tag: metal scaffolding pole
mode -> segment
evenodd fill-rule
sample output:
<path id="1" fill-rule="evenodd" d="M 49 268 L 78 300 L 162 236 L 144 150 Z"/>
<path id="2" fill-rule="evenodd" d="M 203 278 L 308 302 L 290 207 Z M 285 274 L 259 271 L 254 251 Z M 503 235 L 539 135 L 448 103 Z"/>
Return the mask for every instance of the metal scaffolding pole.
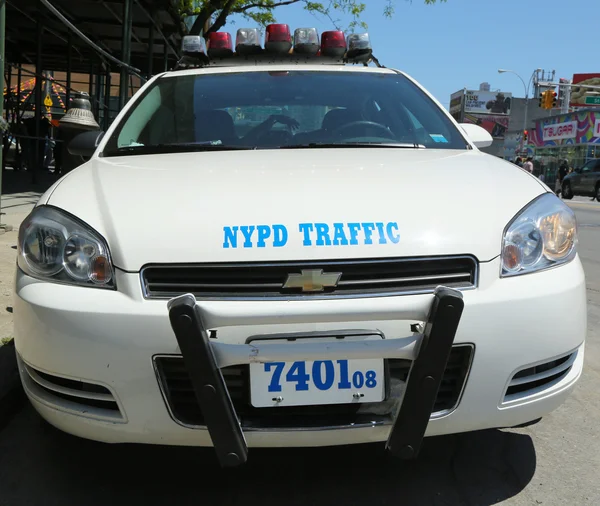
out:
<path id="1" fill-rule="evenodd" d="M 123 0 L 123 15 L 122 38 L 122 52 L 121 59 L 126 65 L 130 64 L 132 20 L 132 4 L 133 0 Z M 123 109 L 128 97 L 128 90 L 129 72 L 126 67 L 121 67 L 120 80 L 119 109 Z"/>
<path id="2" fill-rule="evenodd" d="M 151 78 L 153 74 L 154 58 L 154 24 L 150 23 L 148 30 L 149 30 L 148 39 L 148 51 L 147 72 L 147 79 Z"/>
<path id="3" fill-rule="evenodd" d="M 168 71 L 168 59 L 169 61 L 168 46 L 166 42 L 165 41 L 164 46 L 163 61 L 164 67 L 163 71 Z"/>
<path id="4" fill-rule="evenodd" d="M 0 0 L 0 74 L 3 85 L 4 77 L 4 69 L 5 47 L 5 15 L 6 11 L 5 2 Z M 0 143 L 0 215 L 0 229 L 5 230 L 10 228 L 2 223 L 1 203 L 2 183 L 2 176 L 4 171 L 1 170 L 3 163 L 3 143 Z M 0 120 L 3 116 L 4 99 L 3 96 L 0 100 Z M 0 139 L 4 139 L 1 133 L 0 135 Z"/>
<path id="5" fill-rule="evenodd" d="M 93 63 L 90 67 L 89 78 L 89 82 L 88 93 L 90 102 L 93 108 L 95 104 L 94 99 L 94 68 Z"/>
<path id="6" fill-rule="evenodd" d="M 43 64 L 42 60 L 43 42 L 43 27 L 41 15 L 38 14 L 37 22 L 36 41 L 36 67 L 35 94 L 35 138 L 34 143 L 35 149 L 34 166 L 30 167 L 31 171 L 31 183 L 37 183 L 37 174 L 41 167 L 43 159 L 42 144 L 39 140 L 41 136 L 42 106 L 42 83 L 43 79 L 39 77 L 43 74 Z"/>
<path id="7" fill-rule="evenodd" d="M 97 75 L 96 73 L 95 92 L 96 102 L 95 115 L 98 122 L 100 118 L 101 105 L 103 104 L 103 100 L 102 96 L 103 92 L 103 74 L 99 71 Z"/>
<path id="8" fill-rule="evenodd" d="M 111 76 L 110 67 L 108 67 L 105 78 L 105 102 L 106 106 L 104 110 L 104 129 L 105 133 L 108 129 L 110 124 L 110 117 L 111 109 L 110 111 L 111 96 L 111 92 L 112 88 L 111 83 Z"/>
<path id="9" fill-rule="evenodd" d="M 18 124 L 21 120 L 20 107 L 21 104 L 20 93 L 22 82 L 22 69 L 19 64 L 17 71 L 17 93 L 15 107 L 15 113 L 16 121 Z M 16 145 L 18 150 L 22 148 L 19 138 L 17 136 L 16 141 Z"/>
<path id="10" fill-rule="evenodd" d="M 67 110 L 70 108 L 71 93 L 72 65 L 72 34 L 70 30 L 68 34 L 67 47 L 67 66 L 66 87 L 65 106 Z"/>

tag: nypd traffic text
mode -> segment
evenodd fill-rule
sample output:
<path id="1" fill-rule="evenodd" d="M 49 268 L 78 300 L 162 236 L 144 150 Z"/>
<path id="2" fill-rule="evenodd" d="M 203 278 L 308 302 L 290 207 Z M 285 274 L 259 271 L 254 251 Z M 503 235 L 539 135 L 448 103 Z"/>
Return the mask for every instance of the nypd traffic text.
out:
<path id="1" fill-rule="evenodd" d="M 319 247 L 396 244 L 400 242 L 400 234 L 397 222 L 349 222 L 347 223 L 300 223 L 294 233 L 299 234 L 304 247 L 318 246 Z M 249 225 L 227 226 L 223 227 L 224 235 L 223 248 L 263 248 L 272 247 L 277 248 L 286 246 L 290 237 L 290 233 L 285 225 L 279 224 L 272 225 Z"/>

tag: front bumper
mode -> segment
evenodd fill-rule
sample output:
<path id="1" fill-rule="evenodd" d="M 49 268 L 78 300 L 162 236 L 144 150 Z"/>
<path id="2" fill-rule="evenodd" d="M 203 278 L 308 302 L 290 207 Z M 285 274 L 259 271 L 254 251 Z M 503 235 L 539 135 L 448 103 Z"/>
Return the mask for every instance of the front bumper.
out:
<path id="1" fill-rule="evenodd" d="M 101 441 L 210 446 L 211 438 L 207 430 L 185 427 L 172 420 L 165 405 L 153 367 L 153 356 L 182 354 L 170 324 L 165 301 L 143 300 L 138 275 L 117 272 L 118 293 L 39 282 L 19 273 L 16 281 L 15 322 L 16 343 L 21 362 L 21 374 L 27 394 L 38 411 L 54 425 L 73 434 Z M 586 324 L 585 277 L 578 257 L 566 266 L 534 274 L 499 280 L 499 261 L 480 264 L 479 288 L 462 293 L 465 306 L 453 343 L 475 345 L 475 356 L 458 408 L 428 422 L 426 436 L 517 425 L 544 416 L 562 403 L 581 375 Z M 357 327 L 381 330 L 401 357 L 415 359 L 417 339 L 410 335 L 410 324 L 426 320 L 433 295 L 408 296 L 327 301 L 235 302 L 219 301 L 201 302 L 205 327 L 218 330 L 221 347 L 216 353 L 220 367 L 240 362 L 247 336 L 254 334 L 326 331 Z M 314 446 L 386 441 L 390 435 L 390 425 L 323 428 L 307 430 L 274 429 L 245 431 L 247 446 Z M 103 386 L 116 403 L 118 416 L 89 406 L 82 406 L 47 392 L 27 372 L 28 367 L 44 373 Z M 568 371 L 555 381 L 507 397 L 507 390 L 516 372 L 568 355 L 571 361 Z"/>

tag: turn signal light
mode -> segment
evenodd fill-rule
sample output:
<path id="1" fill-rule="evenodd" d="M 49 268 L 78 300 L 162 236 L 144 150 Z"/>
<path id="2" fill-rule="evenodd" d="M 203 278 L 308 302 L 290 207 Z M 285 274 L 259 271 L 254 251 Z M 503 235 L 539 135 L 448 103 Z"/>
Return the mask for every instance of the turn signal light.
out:
<path id="1" fill-rule="evenodd" d="M 90 273 L 90 278 L 92 282 L 100 284 L 105 284 L 109 282 L 112 277 L 112 273 L 109 261 L 107 257 L 100 255 L 95 258 L 92 263 Z"/>
<path id="2" fill-rule="evenodd" d="M 325 31 L 321 37 L 321 51 L 322 55 L 332 57 L 344 57 L 347 48 L 345 35 L 343 31 Z"/>
<path id="3" fill-rule="evenodd" d="M 233 53 L 233 44 L 231 35 L 226 32 L 213 32 L 208 35 L 207 49 L 209 57 L 222 57 L 231 56 Z"/>
<path id="4" fill-rule="evenodd" d="M 266 27 L 265 40 L 265 50 L 272 52 L 285 53 L 289 52 L 292 47 L 292 39 L 289 25 L 285 24 L 271 24 Z"/>

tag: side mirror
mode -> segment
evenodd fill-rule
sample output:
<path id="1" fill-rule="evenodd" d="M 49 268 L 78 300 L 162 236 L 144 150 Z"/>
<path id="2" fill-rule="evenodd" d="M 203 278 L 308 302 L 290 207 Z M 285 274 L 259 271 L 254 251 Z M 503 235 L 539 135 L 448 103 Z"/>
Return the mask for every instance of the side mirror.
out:
<path id="1" fill-rule="evenodd" d="M 478 148 L 483 148 L 491 146 L 493 142 L 493 139 L 489 132 L 483 128 L 477 125 L 468 123 L 461 123 L 460 125 L 467 136 L 472 143 Z"/>
<path id="2" fill-rule="evenodd" d="M 75 136 L 68 145 L 68 150 L 71 155 L 84 157 L 88 158 L 92 157 L 105 133 L 103 132 L 95 130 L 96 131 L 89 131 L 81 133 Z"/>

